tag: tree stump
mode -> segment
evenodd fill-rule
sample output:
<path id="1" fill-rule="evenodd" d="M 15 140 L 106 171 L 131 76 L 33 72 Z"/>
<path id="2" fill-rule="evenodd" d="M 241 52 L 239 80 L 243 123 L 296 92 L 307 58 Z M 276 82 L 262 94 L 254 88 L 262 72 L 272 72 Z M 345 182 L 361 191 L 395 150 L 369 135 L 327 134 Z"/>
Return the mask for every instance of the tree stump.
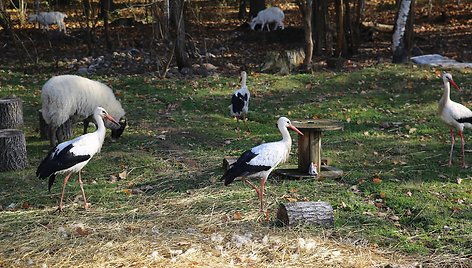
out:
<path id="1" fill-rule="evenodd" d="M 73 131 L 72 127 L 73 125 L 71 119 L 69 119 L 62 125 L 58 128 L 56 132 L 56 136 L 58 140 L 63 141 L 70 139 L 73 135 Z M 42 109 L 38 110 L 39 127 L 40 137 L 42 139 L 49 139 L 49 126 L 45 121 L 42 115 Z"/>
<path id="2" fill-rule="evenodd" d="M 24 133 L 20 130 L 14 129 L 5 129 L 0 131 L 0 172 L 6 171 L 23 169 L 28 166 L 27 159 L 26 142 Z"/>
<path id="3" fill-rule="evenodd" d="M 17 128 L 23 124 L 22 102 L 20 98 L 2 98 L 0 101 L 0 129 L 10 129 Z"/>
<path id="4" fill-rule="evenodd" d="M 329 203 L 325 202 L 291 202 L 293 203 L 280 204 L 279 208 L 277 212 L 277 219 L 285 225 L 312 224 L 328 227 L 332 227 L 334 224 L 334 220 L 333 209 Z"/>

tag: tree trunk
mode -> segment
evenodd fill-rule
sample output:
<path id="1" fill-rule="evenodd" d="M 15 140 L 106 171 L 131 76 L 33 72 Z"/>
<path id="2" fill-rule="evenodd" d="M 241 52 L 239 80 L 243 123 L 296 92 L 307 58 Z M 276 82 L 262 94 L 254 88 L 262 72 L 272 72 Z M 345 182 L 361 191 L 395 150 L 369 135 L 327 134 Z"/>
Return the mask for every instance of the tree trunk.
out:
<path id="1" fill-rule="evenodd" d="M 90 23 L 91 5 L 90 0 L 82 0 L 83 10 L 85 16 L 86 30 L 86 35 L 85 40 L 87 45 L 88 53 L 86 53 L 90 55 L 92 52 L 92 33 L 90 25 Z"/>
<path id="2" fill-rule="evenodd" d="M 329 203 L 323 202 L 294 202 L 292 203 L 280 204 L 279 208 L 277 212 L 277 218 L 281 223 L 285 225 L 312 224 L 330 227 L 334 226 L 334 220 L 333 209 Z"/>
<path id="3" fill-rule="evenodd" d="M 343 53 L 343 51 L 345 46 L 344 19 L 344 5 L 343 0 L 335 0 L 336 23 L 337 29 L 337 36 L 335 52 L 335 57 L 340 57 Z"/>
<path id="4" fill-rule="evenodd" d="M 112 4 L 112 0 L 101 0 L 102 12 L 103 22 L 104 20 L 105 37 L 106 47 L 108 51 L 111 51 L 112 49 L 112 44 L 110 35 L 109 24 L 109 15 L 111 8 Z"/>
<path id="5" fill-rule="evenodd" d="M 365 0 L 357 0 L 356 5 L 356 13 L 355 22 L 352 28 L 353 34 L 352 32 L 353 44 L 353 54 L 357 54 L 358 50 L 360 46 L 360 31 L 362 23 L 364 19 Z"/>
<path id="6" fill-rule="evenodd" d="M 15 129 L 5 129 L 0 131 L 0 171 L 5 171 L 18 170 L 26 168 L 28 164 L 27 161 L 27 156 L 25 135 L 22 131 Z"/>
<path id="7" fill-rule="evenodd" d="M 411 47 L 411 41 L 413 33 L 413 26 L 414 4 L 414 0 L 401 0 L 399 3 L 398 11 L 396 15 L 394 28 L 394 32 L 392 38 L 393 63 L 407 63 L 409 54 Z"/>
<path id="8" fill-rule="evenodd" d="M 0 129 L 17 128 L 23 124 L 22 102 L 20 98 L 4 98 L 0 100 Z"/>
<path id="9" fill-rule="evenodd" d="M 312 29 L 313 27 L 314 51 L 315 55 L 319 55 L 323 54 L 323 49 L 328 55 L 330 50 L 331 52 L 331 47 L 328 48 L 328 46 L 331 46 L 331 41 L 328 39 L 332 38 L 332 34 L 328 33 L 328 19 L 329 15 L 328 2 L 327 0 L 314 0 L 313 5 L 313 22 Z"/>
<path id="10" fill-rule="evenodd" d="M 307 70 L 311 69 L 313 53 L 314 46 L 313 39 L 312 21 L 313 5 L 313 0 L 307 0 L 303 2 L 299 2 L 299 7 L 302 14 L 305 38 L 305 57 L 303 65 Z"/>
<path id="11" fill-rule="evenodd" d="M 238 15 L 239 20 L 245 20 L 247 16 L 246 5 L 247 7 L 247 0 L 239 0 L 239 4 Z"/>
<path id="12" fill-rule="evenodd" d="M 173 16 L 175 25 L 175 33 L 176 37 L 175 46 L 175 52 L 177 65 L 180 70 L 186 67 L 190 67 L 189 59 L 186 52 L 185 37 L 186 36 L 184 18 L 184 0 L 176 0 L 174 3 L 174 12 Z"/>
<path id="13" fill-rule="evenodd" d="M 257 16 L 258 12 L 266 8 L 265 0 L 250 0 L 250 17 L 252 18 Z"/>

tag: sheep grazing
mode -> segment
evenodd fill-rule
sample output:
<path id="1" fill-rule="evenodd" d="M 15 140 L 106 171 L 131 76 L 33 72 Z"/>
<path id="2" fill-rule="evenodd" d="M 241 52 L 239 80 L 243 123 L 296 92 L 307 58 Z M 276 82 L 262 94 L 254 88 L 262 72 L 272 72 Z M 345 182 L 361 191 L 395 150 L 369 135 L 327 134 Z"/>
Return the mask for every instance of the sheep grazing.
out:
<path id="1" fill-rule="evenodd" d="M 284 20 L 284 14 L 282 10 L 280 8 L 276 7 L 270 7 L 259 12 L 257 16 L 253 18 L 249 24 L 252 30 L 254 30 L 255 26 L 259 24 L 261 24 L 261 30 L 264 30 L 264 26 L 268 25 L 267 26 L 268 31 L 270 31 L 270 29 L 269 24 L 274 23 L 275 23 L 274 31 L 275 30 L 279 28 L 284 29 L 283 18 Z"/>
<path id="2" fill-rule="evenodd" d="M 44 26 L 46 30 L 49 30 L 49 25 L 56 24 L 59 26 L 59 31 L 64 31 L 62 32 L 66 33 L 66 27 L 64 22 L 64 18 L 67 18 L 67 15 L 63 13 L 59 12 L 41 12 L 38 14 L 34 14 L 30 15 L 28 21 L 31 23 L 36 21 L 40 23 L 40 25 Z"/>
<path id="3" fill-rule="evenodd" d="M 120 126 L 106 122 L 104 125 L 112 130 L 112 139 L 116 139 L 121 136 L 127 124 L 125 117 L 125 112 L 120 103 L 115 97 L 111 88 L 102 83 L 75 75 L 61 75 L 50 78 L 43 86 L 41 94 L 42 106 L 42 115 L 49 128 L 50 146 L 54 146 L 62 141 L 57 133 L 57 129 L 68 120 L 72 118 L 72 122 L 83 120 L 84 124 L 84 134 L 87 133 L 88 126 L 92 119 L 95 108 L 99 106 L 107 110 L 110 115 L 115 119 L 120 121 Z"/>

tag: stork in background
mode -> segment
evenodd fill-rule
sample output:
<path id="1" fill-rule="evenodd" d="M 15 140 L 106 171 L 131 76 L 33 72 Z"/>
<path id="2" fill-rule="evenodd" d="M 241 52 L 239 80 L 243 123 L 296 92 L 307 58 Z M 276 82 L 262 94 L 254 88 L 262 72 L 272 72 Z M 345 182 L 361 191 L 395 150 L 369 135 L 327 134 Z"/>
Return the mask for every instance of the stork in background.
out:
<path id="1" fill-rule="evenodd" d="M 58 209 L 61 213 L 63 210 L 63 203 L 65 187 L 72 173 L 78 173 L 78 178 L 84 202 L 84 208 L 87 209 L 90 205 L 86 199 L 81 178 L 81 170 L 91 159 L 95 154 L 99 152 L 103 144 L 105 136 L 105 132 L 104 119 L 108 120 L 118 125 L 120 124 L 108 114 L 106 110 L 100 107 L 97 107 L 94 112 L 93 116 L 97 125 L 97 129 L 95 132 L 82 135 L 72 140 L 61 143 L 54 147 L 43 160 L 37 169 L 36 176 L 42 179 L 49 177 L 48 186 L 48 190 L 50 191 L 57 174 L 67 173 L 64 179 L 62 194 Z"/>
<path id="2" fill-rule="evenodd" d="M 220 180 L 224 180 L 224 185 L 226 186 L 230 184 L 238 177 L 255 189 L 260 202 L 260 210 L 264 212 L 263 198 L 264 192 L 264 185 L 270 173 L 280 164 L 288 160 L 292 142 L 288 129 L 290 129 L 301 135 L 304 135 L 297 128 L 293 126 L 288 118 L 284 117 L 280 117 L 277 122 L 277 126 L 282 135 L 282 140 L 276 142 L 264 143 L 244 152 L 230 168 L 225 173 Z M 250 178 L 260 178 L 260 188 L 258 187 L 248 180 Z"/>
<path id="3" fill-rule="evenodd" d="M 443 72 L 442 78 L 444 86 L 444 92 L 438 104 L 438 112 L 442 120 L 448 125 L 450 129 L 451 141 L 451 145 L 448 165 L 451 166 L 452 164 L 452 157 L 455 138 L 453 129 L 456 129 L 461 139 L 462 155 L 462 167 L 467 167 L 465 161 L 464 146 L 465 144 L 463 134 L 464 127 L 467 128 L 472 129 L 472 111 L 463 105 L 459 103 L 455 102 L 450 99 L 450 94 L 451 84 L 459 91 L 461 90 L 454 81 L 451 74 Z"/>
<path id="4" fill-rule="evenodd" d="M 250 130 L 246 123 L 246 116 L 249 109 L 249 105 L 250 93 L 247 87 L 246 83 L 247 75 L 245 71 L 242 71 L 240 79 L 241 87 L 233 93 L 231 101 L 231 105 L 229 107 L 231 116 L 237 119 L 238 123 L 238 135 L 239 133 L 239 120 L 241 119 L 246 125 L 249 132 Z"/>

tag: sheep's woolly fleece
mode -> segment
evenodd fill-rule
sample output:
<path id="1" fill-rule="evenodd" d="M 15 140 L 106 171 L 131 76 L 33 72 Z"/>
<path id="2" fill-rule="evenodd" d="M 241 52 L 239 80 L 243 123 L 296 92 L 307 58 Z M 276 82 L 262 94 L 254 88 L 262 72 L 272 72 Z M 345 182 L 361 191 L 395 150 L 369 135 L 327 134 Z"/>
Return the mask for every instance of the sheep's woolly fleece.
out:
<path id="1" fill-rule="evenodd" d="M 93 114 L 95 108 L 98 106 L 104 107 L 114 119 L 119 120 L 126 114 L 120 103 L 115 97 L 111 88 L 102 83 L 82 77 L 74 75 L 63 75 L 53 77 L 46 82 L 42 88 L 41 96 L 42 102 L 42 114 L 46 123 L 57 128 L 73 116 L 75 120 L 82 120 Z"/>
<path id="2" fill-rule="evenodd" d="M 49 29 L 49 25 L 56 24 L 59 26 L 59 30 L 62 31 L 66 32 L 66 27 L 64 22 L 64 18 L 68 18 L 66 14 L 60 12 L 56 12 L 52 11 L 53 12 L 41 12 L 38 14 L 33 14 L 29 16 L 29 20 L 30 24 L 32 22 L 37 21 L 47 29 Z"/>

